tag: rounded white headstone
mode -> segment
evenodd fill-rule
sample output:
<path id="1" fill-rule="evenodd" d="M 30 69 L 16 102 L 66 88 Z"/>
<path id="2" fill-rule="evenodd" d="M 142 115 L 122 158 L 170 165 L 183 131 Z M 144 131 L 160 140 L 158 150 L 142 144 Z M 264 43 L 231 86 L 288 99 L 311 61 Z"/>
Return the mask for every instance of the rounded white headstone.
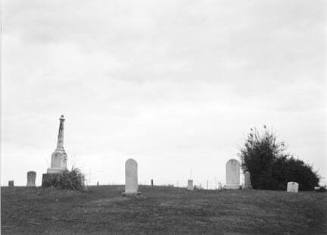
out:
<path id="1" fill-rule="evenodd" d="M 226 164 L 226 184 L 225 188 L 228 189 L 239 189 L 240 187 L 240 162 L 235 159 L 230 159 Z"/>
<path id="2" fill-rule="evenodd" d="M 138 190 L 138 179 L 137 166 L 137 162 L 133 159 L 128 159 L 125 163 L 125 194 L 137 194 Z"/>

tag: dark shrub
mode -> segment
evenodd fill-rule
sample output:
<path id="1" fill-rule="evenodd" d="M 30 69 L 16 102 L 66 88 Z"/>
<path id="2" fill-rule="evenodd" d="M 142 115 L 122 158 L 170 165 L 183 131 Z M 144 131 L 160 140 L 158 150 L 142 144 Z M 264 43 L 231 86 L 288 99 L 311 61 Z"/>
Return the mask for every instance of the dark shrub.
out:
<path id="1" fill-rule="evenodd" d="M 313 171 L 312 167 L 304 163 L 303 161 L 296 159 L 291 155 L 285 152 L 285 146 L 283 142 L 277 142 L 275 135 L 264 126 L 264 131 L 261 135 L 257 129 L 252 129 L 248 136 L 245 144 L 241 151 L 240 155 L 242 163 L 242 167 L 244 171 L 248 170 L 251 175 L 251 182 L 254 189 L 262 189 L 285 190 L 287 186 L 287 182 L 291 181 L 298 182 L 300 190 L 313 190 L 319 183 L 319 177 L 316 172 Z"/>
<path id="2" fill-rule="evenodd" d="M 83 190 L 84 186 L 84 176 L 80 171 L 79 169 L 75 168 L 74 168 L 70 171 L 65 171 L 60 175 L 59 180 L 59 187 L 63 189 L 79 190 L 79 191 Z"/>

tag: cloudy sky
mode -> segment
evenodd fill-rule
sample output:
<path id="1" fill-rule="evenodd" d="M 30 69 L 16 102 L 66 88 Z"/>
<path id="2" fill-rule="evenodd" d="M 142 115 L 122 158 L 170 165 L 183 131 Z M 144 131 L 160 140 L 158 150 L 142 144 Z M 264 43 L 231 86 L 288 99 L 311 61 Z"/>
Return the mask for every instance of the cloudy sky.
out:
<path id="1" fill-rule="evenodd" d="M 236 157 L 251 127 L 261 127 L 266 124 L 275 131 L 279 139 L 287 143 L 289 151 L 313 166 L 322 177 L 327 177 L 326 40 L 326 1 L 278 0 L 252 1 L 180 0 L 141 1 L 101 0 L 86 1 L 80 0 L 3 0 L 2 4 L 1 137 L 1 184 L 6 185 L 8 180 L 13 179 L 16 185 L 26 185 L 26 171 L 37 170 L 37 184 L 41 184 L 41 174 L 45 173 L 50 164 L 51 155 L 55 148 L 60 115 L 65 114 L 65 148 L 68 155 L 69 166 L 79 167 L 85 172 L 89 183 L 124 183 L 124 161 L 129 158 L 135 158 L 139 165 L 139 182 L 148 184 L 152 177 L 156 183 L 186 185 L 187 178 L 192 177 L 196 183 L 213 187 L 219 181 L 225 184 L 225 164 L 228 159 Z"/>

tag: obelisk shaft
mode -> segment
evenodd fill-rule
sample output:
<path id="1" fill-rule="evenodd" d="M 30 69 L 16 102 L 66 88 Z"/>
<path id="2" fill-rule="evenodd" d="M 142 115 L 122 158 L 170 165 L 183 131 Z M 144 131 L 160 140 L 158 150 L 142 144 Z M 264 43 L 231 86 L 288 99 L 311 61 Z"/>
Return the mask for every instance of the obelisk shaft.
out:
<path id="1" fill-rule="evenodd" d="M 63 115 L 62 114 L 59 120 L 60 120 L 59 130 L 58 132 L 57 147 L 58 150 L 62 150 L 64 147 L 63 148 L 64 138 L 64 122 L 65 120 Z"/>

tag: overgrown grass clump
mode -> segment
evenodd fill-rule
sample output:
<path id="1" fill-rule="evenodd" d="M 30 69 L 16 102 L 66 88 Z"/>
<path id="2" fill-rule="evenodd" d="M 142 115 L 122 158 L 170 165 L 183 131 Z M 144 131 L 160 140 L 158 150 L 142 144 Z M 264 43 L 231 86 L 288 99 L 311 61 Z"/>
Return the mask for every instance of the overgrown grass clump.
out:
<path id="1" fill-rule="evenodd" d="M 47 174 L 42 183 L 42 187 L 53 187 L 61 189 L 74 190 L 79 191 L 83 191 L 85 187 L 84 178 L 85 180 L 84 176 L 78 168 L 72 168 L 72 170 L 66 170 L 63 172 L 59 174 Z"/>

